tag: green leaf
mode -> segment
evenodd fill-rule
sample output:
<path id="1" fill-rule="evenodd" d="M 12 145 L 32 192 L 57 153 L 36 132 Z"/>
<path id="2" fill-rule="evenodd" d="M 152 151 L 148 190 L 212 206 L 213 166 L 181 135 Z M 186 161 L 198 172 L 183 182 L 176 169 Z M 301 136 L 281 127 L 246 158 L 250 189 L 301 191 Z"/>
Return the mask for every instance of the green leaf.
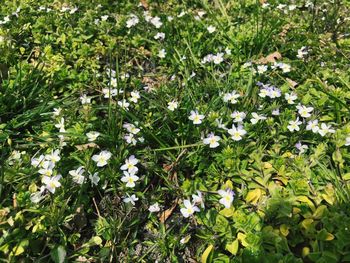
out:
<path id="1" fill-rule="evenodd" d="M 61 263 L 65 262 L 66 254 L 67 254 L 65 248 L 61 245 L 57 246 L 51 251 L 51 256 L 54 262 L 57 263 Z"/>

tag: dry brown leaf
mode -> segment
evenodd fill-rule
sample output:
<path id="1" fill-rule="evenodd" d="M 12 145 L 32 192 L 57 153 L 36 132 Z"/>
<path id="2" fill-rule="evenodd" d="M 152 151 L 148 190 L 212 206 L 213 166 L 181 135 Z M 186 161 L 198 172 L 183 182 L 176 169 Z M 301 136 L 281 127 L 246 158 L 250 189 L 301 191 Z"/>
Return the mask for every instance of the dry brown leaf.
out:
<path id="1" fill-rule="evenodd" d="M 176 207 L 178 203 L 178 200 L 180 199 L 176 199 L 171 207 L 164 211 L 160 213 L 159 218 L 160 222 L 163 223 L 170 217 Z"/>
<path id="2" fill-rule="evenodd" d="M 267 1 L 268 0 L 259 0 L 260 4 L 265 4 Z"/>
<path id="3" fill-rule="evenodd" d="M 257 63 L 264 64 L 271 63 L 275 63 L 277 59 L 278 60 L 282 58 L 282 55 L 277 51 L 276 51 L 272 53 L 267 56 L 262 58 L 257 61 Z"/>
<path id="4" fill-rule="evenodd" d="M 286 78 L 287 82 L 290 86 L 292 88 L 296 87 L 298 84 L 298 83 L 288 78 Z"/>
<path id="5" fill-rule="evenodd" d="M 76 145 L 74 146 L 80 151 L 85 150 L 89 148 L 98 148 L 99 150 L 99 146 L 97 144 L 93 143 L 86 143 L 88 144 Z"/>
<path id="6" fill-rule="evenodd" d="M 140 2 L 145 9 L 148 10 L 149 6 L 146 0 L 140 0 Z"/>

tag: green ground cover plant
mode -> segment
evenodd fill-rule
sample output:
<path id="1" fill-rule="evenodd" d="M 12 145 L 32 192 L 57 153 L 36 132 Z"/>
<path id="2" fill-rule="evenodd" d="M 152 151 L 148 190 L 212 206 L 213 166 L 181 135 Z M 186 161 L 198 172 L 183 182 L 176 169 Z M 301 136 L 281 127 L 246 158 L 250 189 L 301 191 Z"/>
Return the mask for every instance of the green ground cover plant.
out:
<path id="1" fill-rule="evenodd" d="M 217 262 L 315 262 L 319 263 L 350 262 L 350 15 L 350 2 L 346 0 L 300 0 L 290 1 L 220 0 L 156 1 L 98 0 L 94 1 L 16 0 L 0 4 L 0 262 Z"/>

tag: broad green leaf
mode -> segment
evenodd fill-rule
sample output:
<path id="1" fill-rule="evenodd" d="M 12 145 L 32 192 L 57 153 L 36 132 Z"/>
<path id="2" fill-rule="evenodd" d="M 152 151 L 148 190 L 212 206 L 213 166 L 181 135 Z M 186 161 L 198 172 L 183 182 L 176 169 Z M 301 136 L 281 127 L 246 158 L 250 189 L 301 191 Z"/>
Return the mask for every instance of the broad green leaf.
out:
<path id="1" fill-rule="evenodd" d="M 66 251 L 64 247 L 61 245 L 57 246 L 51 251 L 51 256 L 54 262 L 57 263 L 61 263 L 65 262 L 66 255 Z"/>

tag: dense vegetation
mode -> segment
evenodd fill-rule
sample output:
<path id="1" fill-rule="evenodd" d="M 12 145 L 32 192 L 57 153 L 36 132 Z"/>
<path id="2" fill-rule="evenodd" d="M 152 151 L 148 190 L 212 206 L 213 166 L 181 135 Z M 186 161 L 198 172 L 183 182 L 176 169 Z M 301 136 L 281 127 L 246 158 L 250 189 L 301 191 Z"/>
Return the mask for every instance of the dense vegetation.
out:
<path id="1" fill-rule="evenodd" d="M 350 2 L 335 0 L 313 1 L 309 0 L 281 1 L 230 0 L 136 1 L 99 0 L 91 1 L 16 0 L 2 2 L 0 9 L 0 262 L 326 262 L 350 262 L 350 21 Z"/>

